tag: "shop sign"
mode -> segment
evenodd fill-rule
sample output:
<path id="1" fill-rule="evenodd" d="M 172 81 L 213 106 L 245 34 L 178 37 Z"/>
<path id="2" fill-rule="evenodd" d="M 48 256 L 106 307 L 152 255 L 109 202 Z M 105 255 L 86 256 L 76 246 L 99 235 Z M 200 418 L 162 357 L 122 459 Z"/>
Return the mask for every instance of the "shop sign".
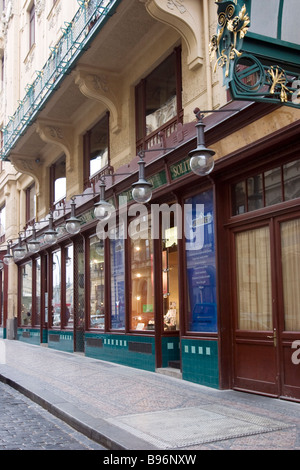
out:
<path id="1" fill-rule="evenodd" d="M 170 166 L 170 169 L 171 179 L 174 180 L 191 172 L 190 163 L 190 159 L 188 158 L 184 159 L 179 162 Z"/>

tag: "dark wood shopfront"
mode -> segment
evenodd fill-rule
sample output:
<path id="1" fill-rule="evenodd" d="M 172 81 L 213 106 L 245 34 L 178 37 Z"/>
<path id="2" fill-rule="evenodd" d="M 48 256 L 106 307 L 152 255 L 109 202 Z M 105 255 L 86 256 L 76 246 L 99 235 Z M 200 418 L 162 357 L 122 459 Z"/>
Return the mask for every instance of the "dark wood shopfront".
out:
<path id="1" fill-rule="evenodd" d="M 299 206 L 300 188 L 300 157 L 290 139 L 289 145 L 284 147 L 284 143 L 266 153 L 267 143 L 254 155 L 246 161 L 247 154 L 237 159 L 235 169 L 230 175 L 224 171 L 217 185 L 219 251 L 220 313 L 222 336 L 222 354 L 221 358 L 223 383 L 234 389 L 300 401 L 300 366 L 295 353 L 300 337 L 299 287 L 300 283 L 300 211 Z"/>

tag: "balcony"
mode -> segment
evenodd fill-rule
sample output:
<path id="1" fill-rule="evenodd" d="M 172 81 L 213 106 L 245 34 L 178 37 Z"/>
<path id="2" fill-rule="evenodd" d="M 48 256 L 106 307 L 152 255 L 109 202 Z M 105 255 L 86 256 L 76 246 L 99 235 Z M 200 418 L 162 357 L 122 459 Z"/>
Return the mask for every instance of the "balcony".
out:
<path id="1" fill-rule="evenodd" d="M 79 0 L 79 9 L 71 22 L 65 25 L 62 36 L 55 48 L 52 49 L 49 57 L 45 65 L 41 71 L 37 72 L 37 76 L 33 83 L 27 86 L 25 97 L 23 98 L 14 114 L 3 129 L 3 143 L 1 151 L 1 159 L 6 161 L 11 150 L 16 144 L 21 135 L 25 132 L 27 128 L 34 120 L 52 94 L 59 86 L 62 81 L 71 70 L 80 56 L 86 49 L 89 43 L 113 13 L 115 9 L 122 0 Z"/>

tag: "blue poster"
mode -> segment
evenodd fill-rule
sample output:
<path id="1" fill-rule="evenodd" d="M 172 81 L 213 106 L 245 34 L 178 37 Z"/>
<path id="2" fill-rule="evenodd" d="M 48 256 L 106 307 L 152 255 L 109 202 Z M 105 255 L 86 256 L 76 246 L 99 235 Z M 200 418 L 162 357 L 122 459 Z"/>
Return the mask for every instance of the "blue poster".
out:
<path id="1" fill-rule="evenodd" d="M 186 246 L 188 309 L 188 330 L 198 332 L 217 332 L 217 311 L 216 288 L 215 236 L 214 229 L 214 220 L 213 191 L 209 190 L 185 200 L 185 223 L 187 227 L 185 231 Z M 191 250 L 193 233 L 194 233 L 194 240 L 198 239 L 197 244 Z M 198 229 L 198 237 L 196 235 L 196 226 Z M 201 237 L 201 243 L 198 242 Z"/>

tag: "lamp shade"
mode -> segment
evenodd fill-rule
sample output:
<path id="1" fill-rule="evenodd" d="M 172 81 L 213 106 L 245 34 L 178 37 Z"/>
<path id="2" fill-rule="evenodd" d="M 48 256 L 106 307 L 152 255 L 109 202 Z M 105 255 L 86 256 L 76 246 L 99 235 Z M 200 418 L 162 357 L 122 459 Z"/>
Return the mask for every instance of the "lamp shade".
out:
<path id="1" fill-rule="evenodd" d="M 214 159 L 213 157 L 215 153 L 213 150 L 207 149 L 204 147 L 199 147 L 189 153 L 190 161 L 190 167 L 192 171 L 196 174 L 200 176 L 204 176 L 209 174 L 213 170 L 214 166 Z"/>
<path id="2" fill-rule="evenodd" d="M 134 200 L 138 203 L 146 203 L 150 201 L 152 197 L 152 185 L 146 181 L 139 180 L 137 183 L 133 183 L 132 196 Z"/>
<path id="3" fill-rule="evenodd" d="M 114 206 L 111 204 L 103 200 L 101 200 L 97 203 L 95 203 L 94 208 L 94 212 L 95 218 L 96 218 L 101 221 L 105 221 L 109 219 L 114 210 Z"/>

